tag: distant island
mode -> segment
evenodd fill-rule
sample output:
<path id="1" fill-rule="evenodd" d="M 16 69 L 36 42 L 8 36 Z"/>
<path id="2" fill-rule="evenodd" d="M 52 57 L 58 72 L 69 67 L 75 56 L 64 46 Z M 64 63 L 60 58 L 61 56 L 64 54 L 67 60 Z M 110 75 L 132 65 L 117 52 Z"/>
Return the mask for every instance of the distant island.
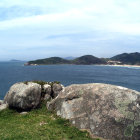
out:
<path id="1" fill-rule="evenodd" d="M 20 60 L 13 59 L 11 60 L 9 61 L 11 62 L 23 62 Z"/>
<path id="2" fill-rule="evenodd" d="M 54 57 L 43 59 L 36 60 L 34 61 L 30 61 L 25 64 L 26 65 L 45 65 L 60 64 L 69 64 L 82 65 L 86 65 L 101 64 L 106 64 L 106 61 L 99 58 L 95 57 L 91 55 L 86 55 L 84 56 L 83 56 L 76 58 L 73 60 L 67 60 L 63 58 L 58 57 Z"/>
<path id="3" fill-rule="evenodd" d="M 92 55 L 86 55 L 76 58 L 72 60 L 70 60 L 58 57 L 52 57 L 43 59 L 33 60 L 35 61 L 30 61 L 26 63 L 25 62 L 25 66 L 32 65 L 47 65 L 62 64 L 66 64 L 83 65 L 136 65 L 140 66 L 140 53 L 136 52 L 134 53 L 126 53 L 120 54 L 110 58 L 99 58 Z"/>

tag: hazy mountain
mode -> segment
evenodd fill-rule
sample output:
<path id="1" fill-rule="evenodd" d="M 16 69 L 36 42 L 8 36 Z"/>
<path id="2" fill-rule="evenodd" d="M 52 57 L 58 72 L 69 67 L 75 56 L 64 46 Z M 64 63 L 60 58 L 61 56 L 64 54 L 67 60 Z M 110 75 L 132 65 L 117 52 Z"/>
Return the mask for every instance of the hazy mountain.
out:
<path id="1" fill-rule="evenodd" d="M 24 62 L 21 60 L 12 59 L 12 60 L 9 61 L 11 62 Z"/>
<path id="2" fill-rule="evenodd" d="M 63 59 L 69 60 L 73 60 L 77 57 L 68 56 L 70 57 L 66 57 Z"/>

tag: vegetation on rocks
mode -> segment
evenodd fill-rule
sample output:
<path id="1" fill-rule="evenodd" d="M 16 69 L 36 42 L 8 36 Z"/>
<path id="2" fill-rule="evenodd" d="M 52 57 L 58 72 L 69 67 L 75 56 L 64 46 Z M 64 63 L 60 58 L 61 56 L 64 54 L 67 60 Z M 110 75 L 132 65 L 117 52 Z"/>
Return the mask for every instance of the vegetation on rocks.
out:
<path id="1" fill-rule="evenodd" d="M 34 140 L 71 140 L 69 139 L 78 140 L 92 140 L 87 132 L 83 132 L 79 130 L 71 125 L 70 124 L 68 120 L 62 119 L 54 114 L 48 111 L 47 110 L 45 104 L 46 103 L 43 103 L 40 108 L 27 113 L 23 115 L 19 113 L 14 110 L 11 110 L 7 109 L 0 112 L 0 139 L 3 140 L 17 140 L 21 139 L 23 140 L 27 139 Z"/>
<path id="2" fill-rule="evenodd" d="M 64 88 L 63 85 L 60 84 L 60 82 L 54 82 L 36 81 L 25 81 L 27 82 L 22 82 L 16 83 L 10 87 L 9 91 L 7 93 L 4 98 L 4 103 L 7 104 L 8 104 L 9 108 L 13 108 L 19 110 L 26 111 L 30 111 L 28 110 L 34 109 L 38 107 L 42 101 L 47 100 L 47 101 L 54 98 L 58 96 L 58 95 L 63 89 Z"/>
<path id="3" fill-rule="evenodd" d="M 31 81 L 26 81 L 22 83 L 27 84 L 29 83 L 27 82 L 31 82 L 36 83 L 42 86 L 46 84 L 48 84 L 52 86 L 54 84 L 60 84 L 60 82 L 58 81 L 48 82 L 40 80 L 35 80 Z"/>
<path id="4" fill-rule="evenodd" d="M 33 81 L 31 82 L 25 82 L 25 84 L 22 82 L 14 84 L 7 93 L 4 99 L 4 101 L 0 101 L 0 110 L 2 110 L 0 113 L 0 139 L 4 140 L 7 139 L 23 139 L 60 140 L 66 140 L 70 139 L 81 140 L 88 140 L 95 136 L 101 138 L 114 140 L 118 139 L 123 140 L 139 140 L 140 134 L 140 92 L 135 91 L 130 89 L 118 86 L 111 85 L 98 83 L 77 85 L 72 85 L 65 87 L 57 82 L 52 82 L 52 83 L 41 81 Z M 80 130 L 86 130 L 90 133 L 85 132 L 81 132 Z"/>

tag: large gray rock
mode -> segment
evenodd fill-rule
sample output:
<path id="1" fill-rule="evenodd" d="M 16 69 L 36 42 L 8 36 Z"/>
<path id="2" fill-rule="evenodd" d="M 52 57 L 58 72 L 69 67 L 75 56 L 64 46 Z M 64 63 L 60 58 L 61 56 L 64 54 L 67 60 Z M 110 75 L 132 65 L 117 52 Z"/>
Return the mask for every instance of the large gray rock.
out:
<path id="1" fill-rule="evenodd" d="M 52 98 L 49 94 L 45 94 L 44 99 L 44 101 L 48 101 L 52 100 Z"/>
<path id="2" fill-rule="evenodd" d="M 140 140 L 140 93 L 136 91 L 121 87 L 117 86 L 110 85 L 104 84 L 86 84 L 82 85 L 73 85 L 66 87 L 64 91 L 59 94 L 58 97 L 53 100 L 49 103 L 47 105 L 48 109 L 51 110 L 55 110 L 57 114 L 58 115 L 64 118 L 69 119 L 71 123 L 80 129 L 85 129 L 91 132 L 93 135 L 107 139 L 114 140 Z"/>
<path id="3" fill-rule="evenodd" d="M 51 94 L 52 94 L 52 90 L 51 85 L 47 84 L 46 84 L 44 85 L 43 86 L 43 100 L 46 101 L 50 101 L 52 99 Z"/>
<path id="4" fill-rule="evenodd" d="M 64 88 L 64 86 L 60 84 L 54 83 L 52 86 L 52 96 L 51 94 L 52 98 L 56 98 L 59 94 Z"/>
<path id="5" fill-rule="evenodd" d="M 8 104 L 1 104 L 0 107 L 0 111 L 4 110 L 8 108 Z"/>
<path id="6" fill-rule="evenodd" d="M 44 86 L 43 84 L 43 87 L 45 94 L 51 95 L 52 91 L 51 86 L 49 84 L 45 84 Z"/>
<path id="7" fill-rule="evenodd" d="M 4 104 L 3 103 L 3 100 L 0 100 L 0 105 Z"/>
<path id="8" fill-rule="evenodd" d="M 41 97 L 41 86 L 38 84 L 30 82 L 26 83 L 28 84 L 21 83 L 17 83 L 12 86 L 6 95 L 4 99 L 4 103 L 8 104 L 9 106 L 9 107 L 18 109 L 23 110 L 29 110 L 35 108 L 39 105 Z"/>
<path id="9" fill-rule="evenodd" d="M 9 107 L 8 106 L 8 105 L 3 103 L 5 102 L 2 100 L 0 100 L 0 111 L 4 110 Z"/>

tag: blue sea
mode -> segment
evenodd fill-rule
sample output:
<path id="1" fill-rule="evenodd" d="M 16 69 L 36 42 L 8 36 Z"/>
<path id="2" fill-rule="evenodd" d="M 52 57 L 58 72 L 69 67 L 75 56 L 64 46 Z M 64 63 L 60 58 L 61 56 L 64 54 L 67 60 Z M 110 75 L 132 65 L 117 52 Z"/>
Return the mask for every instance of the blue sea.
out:
<path id="1" fill-rule="evenodd" d="M 95 83 L 104 83 L 117 85 L 122 86 L 139 91 L 140 91 L 140 68 L 123 67 L 103 66 L 83 65 L 57 65 L 37 66 L 24 66 L 24 62 L 0 62 L 0 99 L 3 99 L 8 90 L 9 90 L 10 86 L 17 82 L 34 80 L 55 81 L 59 81 L 64 85 L 66 86 L 72 84 Z"/>

